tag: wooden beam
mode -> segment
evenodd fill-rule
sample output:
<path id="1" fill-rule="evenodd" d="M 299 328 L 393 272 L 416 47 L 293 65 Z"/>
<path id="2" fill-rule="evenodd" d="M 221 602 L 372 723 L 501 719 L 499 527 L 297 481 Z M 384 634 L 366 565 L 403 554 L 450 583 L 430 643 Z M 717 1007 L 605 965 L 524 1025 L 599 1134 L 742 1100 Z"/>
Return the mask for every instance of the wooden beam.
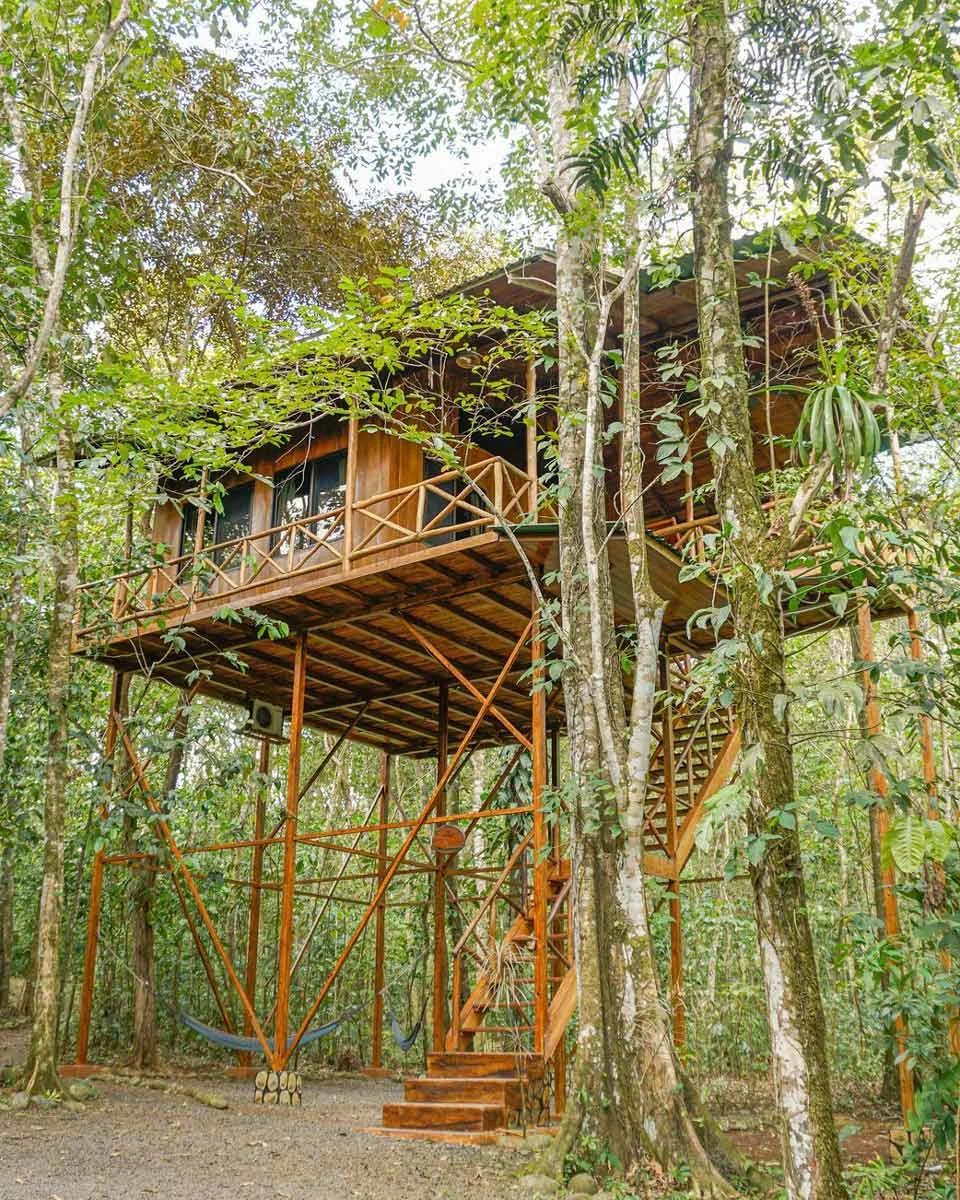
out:
<path id="1" fill-rule="evenodd" d="M 435 1053 L 444 1050 L 446 1034 L 448 975 L 446 929 L 446 881 L 444 877 L 445 861 L 443 855 L 436 855 L 433 895 L 434 935 L 434 956 L 432 1024 L 432 1043 Z M 442 679 L 438 688 L 438 719 L 437 774 L 438 785 L 447 772 L 449 724 L 449 685 L 447 679 Z M 435 809 L 435 816 L 442 817 L 447 815 L 447 792 L 444 786 L 439 793 Z"/>
<path id="2" fill-rule="evenodd" d="M 284 851 L 282 871 L 282 887 L 278 946 L 276 1019 L 272 1065 L 275 1070 L 284 1069 L 288 1059 L 289 1002 L 292 973 L 294 898 L 296 879 L 297 823 L 300 794 L 300 777 L 302 750 L 303 719 L 307 677 L 307 634 L 301 633 L 296 637 L 295 658 L 290 720 L 286 818 L 284 826 Z"/>
<path id="3" fill-rule="evenodd" d="M 547 924 L 549 851 L 543 803 L 547 786 L 546 703 L 544 657 L 545 649 L 541 634 L 541 621 L 537 595 L 531 591 L 533 634 L 531 644 L 531 659 L 533 670 L 531 713 L 532 769 L 534 907 L 533 922 L 534 946 L 534 1053 L 543 1055 L 549 1005 Z"/>
<path id="4" fill-rule="evenodd" d="M 675 866 L 668 878 L 677 877 L 681 874 L 695 847 L 695 833 L 703 813 L 706 802 L 726 783 L 740 749 L 740 735 L 739 728 L 735 727 L 728 735 L 706 779 L 702 785 L 680 828 L 676 845 Z"/>
<path id="5" fill-rule="evenodd" d="M 254 1009 L 256 1004 L 261 906 L 261 888 L 264 853 L 265 848 L 262 842 L 265 830 L 266 802 L 270 786 L 271 742 L 262 740 L 259 748 L 258 773 L 254 829 L 255 844 L 252 854 L 252 887 L 248 917 L 248 929 L 245 971 L 245 987 Z M 252 1036 L 252 1027 L 249 1016 L 244 1013 L 244 1036 Z M 240 1065 L 251 1065 L 251 1055 L 248 1050 L 240 1054 Z"/>
<path id="6" fill-rule="evenodd" d="M 232 1017 L 221 995 L 213 967 L 191 913 L 181 884 L 175 872 L 171 872 L 170 877 L 197 953 L 202 965 L 219 1013 L 227 1031 L 233 1034 L 234 1026 Z"/>
<path id="7" fill-rule="evenodd" d="M 448 671 L 478 700 L 483 701 L 482 694 L 470 681 L 428 638 L 405 619 L 404 624 L 414 637 L 421 642 Z M 496 705 L 490 705 L 490 711 L 511 734 L 515 739 L 531 751 L 533 747 L 529 738 L 518 730 Z"/>
<path id="8" fill-rule="evenodd" d="M 376 1070 L 382 1067 L 382 1045 L 384 1014 L 384 968 L 386 925 L 386 895 L 384 891 L 376 912 L 374 967 L 374 997 L 372 1017 L 372 1065 Z M 387 835 L 386 824 L 389 818 L 391 757 L 383 752 L 381 759 L 381 780 L 379 810 L 381 828 L 378 838 L 378 864 L 376 876 L 378 890 L 385 874 L 387 863 Z"/>
<path id="9" fill-rule="evenodd" d="M 857 613 L 858 640 L 861 659 L 864 664 L 862 679 L 866 732 L 871 739 L 880 736 L 882 724 L 878 699 L 870 668 L 875 661 L 874 653 L 871 612 L 868 604 L 860 604 Z M 899 1013 L 895 1022 L 895 1033 L 898 1049 L 898 1063 L 901 1109 L 905 1125 L 915 1105 L 913 1074 L 908 1061 L 906 1020 Z M 891 943 L 899 942 L 901 934 L 893 864 L 882 870 L 883 913 L 886 937 Z M 880 802 L 874 806 L 877 834 L 881 845 L 890 828 L 890 818 L 887 806 L 889 790 L 886 776 L 878 764 L 873 764 L 870 770 L 870 782 Z"/>

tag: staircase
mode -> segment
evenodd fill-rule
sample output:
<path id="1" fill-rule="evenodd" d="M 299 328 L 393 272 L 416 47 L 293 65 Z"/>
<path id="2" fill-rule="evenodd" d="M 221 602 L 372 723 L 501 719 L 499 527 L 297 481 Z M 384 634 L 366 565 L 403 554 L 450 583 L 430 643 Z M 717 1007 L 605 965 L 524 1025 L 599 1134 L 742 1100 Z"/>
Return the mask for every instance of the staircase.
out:
<path id="1" fill-rule="evenodd" d="M 546 863 L 546 995 L 540 994 L 543 1046 L 536 1039 L 536 946 L 531 857 L 532 830 L 517 844 L 453 951 L 452 1019 L 442 1052 L 429 1054 L 426 1076 L 405 1081 L 404 1101 L 383 1106 L 383 1129 L 435 1136 L 483 1138 L 516 1122 L 537 1123 L 547 1116 L 554 1101 L 552 1067 L 557 1080 L 564 1079 L 564 1034 L 578 1002 L 571 930 L 571 870 L 556 843 Z M 673 656 L 663 672 L 663 705 L 657 715 L 644 825 L 645 865 L 667 878 L 676 877 L 692 851 L 697 823 L 708 799 L 726 782 L 739 750 L 739 738 L 730 711 L 709 703 L 709 696 L 697 682 L 693 657 Z"/>
<path id="2" fill-rule="evenodd" d="M 404 1081 L 404 1101 L 384 1105 L 382 1121 L 384 1129 L 482 1133 L 503 1129 L 518 1122 L 523 1114 L 536 1122 L 543 1095 L 544 1057 L 521 1053 L 478 1053 L 470 1051 L 445 1051 L 428 1055 L 426 1076 Z"/>
<path id="3" fill-rule="evenodd" d="M 532 899 L 515 917 L 500 941 L 488 949 L 476 934 L 482 918 L 499 902 L 515 903 L 506 889 L 510 877 L 522 872 L 529 834 L 518 846 L 453 951 L 453 1023 L 446 1037 L 446 1050 L 428 1055 L 426 1076 L 404 1081 L 404 1101 L 383 1105 L 383 1128 L 393 1130 L 483 1134 L 521 1123 L 538 1123 L 549 1113 L 550 1089 L 545 1067 L 555 1055 L 577 1003 L 576 975 L 569 947 L 570 861 L 553 859 L 547 869 L 548 1006 L 543 1053 L 533 1052 L 534 1014 L 534 916 Z M 476 979 L 466 999 L 460 1004 L 465 956 L 477 963 Z M 476 1051 L 473 1047 L 477 1036 L 507 1042 L 511 1050 Z M 470 940 L 479 942 L 486 955 L 477 953 Z M 501 1025 L 488 1020 L 500 1014 Z"/>
<path id="4" fill-rule="evenodd" d="M 708 706 L 706 696 L 691 683 L 689 675 L 693 660 L 682 657 L 671 659 L 668 676 L 669 706 L 661 709 L 655 723 L 644 826 L 645 851 L 673 858 L 678 833 L 687 817 L 701 807 L 705 791 L 715 783 L 714 771 L 735 733 L 731 711 L 715 705 Z M 671 830 L 667 803 L 668 791 L 672 792 L 672 802 L 675 807 L 675 827 Z"/>

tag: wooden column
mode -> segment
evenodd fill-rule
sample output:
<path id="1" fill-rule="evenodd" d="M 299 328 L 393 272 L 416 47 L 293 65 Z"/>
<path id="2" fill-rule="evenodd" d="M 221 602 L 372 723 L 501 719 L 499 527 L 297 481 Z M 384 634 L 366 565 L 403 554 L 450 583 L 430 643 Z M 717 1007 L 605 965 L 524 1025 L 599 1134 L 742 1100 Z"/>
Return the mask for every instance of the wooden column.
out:
<path id="1" fill-rule="evenodd" d="M 535 360 L 531 359 L 526 364 L 526 375 L 527 426 L 526 435 L 526 469 L 531 482 L 528 504 L 528 512 L 535 517 L 538 510 L 538 463 L 537 440 L 537 389 Z"/>
<path id="2" fill-rule="evenodd" d="M 251 895 L 248 919 L 248 930 L 245 977 L 245 987 L 252 1007 L 256 1010 L 256 997 L 261 909 L 263 863 L 265 847 L 261 843 L 264 837 L 266 804 L 269 793 L 269 781 L 271 758 L 271 743 L 264 739 L 259 746 L 258 771 L 260 777 L 257 788 L 254 830 L 254 837 L 258 844 L 253 846 L 251 884 Z M 249 1014 L 244 1013 L 244 1036 L 252 1036 L 253 1029 Z M 251 1065 L 252 1056 L 248 1050 L 239 1054 L 239 1062 L 245 1066 Z"/>
<path id="3" fill-rule="evenodd" d="M 382 1041 L 384 1017 L 384 967 L 386 920 L 386 894 L 385 891 L 376 909 L 375 926 L 375 956 L 372 1043 L 371 1065 L 375 1069 L 382 1068 Z M 379 823 L 377 873 L 378 891 L 386 872 L 387 862 L 387 832 L 386 825 L 389 820 L 391 756 L 384 752 L 382 756 L 379 810 Z"/>
<path id="4" fill-rule="evenodd" d="M 281 1069 L 286 1065 L 289 1022 L 289 1003 L 292 968 L 294 897 L 296 878 L 296 851 L 297 817 L 299 801 L 303 722 L 307 671 L 307 633 L 301 633 L 296 637 L 289 736 L 289 757 L 284 835 L 284 847 L 277 973 L 277 1001 L 273 1061 L 274 1069 Z"/>
<path id="5" fill-rule="evenodd" d="M 88 1060 L 89 1037 L 92 1011 L 102 894 L 104 859 L 105 852 L 102 847 L 94 854 L 87 920 L 86 940 L 79 1009 L 76 1053 L 75 1060 L 77 1064 L 85 1064 Z M 104 753 L 105 762 L 113 764 L 118 733 L 117 714 L 121 710 L 124 676 L 121 672 L 114 672 L 111 688 L 110 708 L 105 736 Z M 107 800 L 100 808 L 101 819 L 107 816 Z M 107 787 L 108 796 L 112 783 L 112 772 Z"/>
<path id="6" fill-rule="evenodd" d="M 546 692 L 542 685 L 544 680 L 543 657 L 544 653 L 537 596 L 531 589 L 533 616 L 531 644 L 531 658 L 533 669 L 533 686 L 531 708 L 534 913 L 534 1052 L 543 1054 L 549 1005 L 548 984 L 548 876 L 550 865 L 543 801 L 547 785 L 547 763 Z"/>
<path id="7" fill-rule="evenodd" d="M 938 809 L 937 792 L 937 771 L 930 717 L 925 713 L 919 713 L 918 720 L 922 759 L 922 770 L 927 796 L 927 814 L 932 819 L 940 819 L 943 815 Z M 923 658 L 923 646 L 915 611 L 911 606 L 908 610 L 908 628 L 910 636 L 911 658 L 918 663 Z M 950 1048 L 955 1057 L 960 1058 L 960 1015 L 955 1008 L 948 1016 L 948 1035 Z M 949 951 L 941 949 L 939 956 L 944 970 L 949 973 L 953 968 L 953 958 Z M 942 888 L 945 883 L 944 867 L 938 863 L 935 867 L 935 876 Z"/>
<path id="8" fill-rule="evenodd" d="M 434 963 L 432 1045 L 435 1052 L 442 1052 L 445 1046 L 448 978 L 445 911 L 445 880 L 443 856 L 438 855 L 434 876 Z M 449 685 L 446 679 L 439 684 L 438 716 L 437 780 L 441 781 L 447 773 L 449 709 Z M 446 815 L 447 807 L 446 787 L 438 795 L 434 813 L 437 817 Z"/>
<path id="9" fill-rule="evenodd" d="M 562 1115 L 565 1110 L 566 1100 L 566 1040 L 563 1036 L 559 1041 L 553 1057 L 554 1108 L 557 1115 Z M 550 731 L 550 784 L 555 794 L 559 791 L 559 730 L 555 725 Z M 552 992 L 555 992 L 566 969 L 564 958 L 559 954 L 555 954 L 551 961 L 551 971 L 554 976 Z M 562 851 L 560 834 L 559 811 L 552 835 L 552 860 L 559 867 Z M 569 893 L 565 905 L 567 925 L 567 945 L 571 944 L 570 925 L 573 916 L 571 894 Z"/>
<path id="10" fill-rule="evenodd" d="M 914 1085 L 912 1072 L 906 1060 L 906 1022 L 901 1014 L 895 1021 L 895 1034 L 898 1048 L 901 1109 L 905 1123 L 914 1106 Z M 884 923 L 886 936 L 891 943 L 898 941 L 901 933 L 895 884 L 894 868 L 891 864 L 882 871 Z M 876 832 L 881 845 L 890 827 L 890 818 L 886 802 L 890 796 L 886 774 L 875 764 L 870 771 L 871 785 L 883 804 L 875 806 Z M 862 680 L 867 734 L 873 739 L 881 733 L 881 718 L 876 689 L 868 666 L 864 668 Z M 860 604 L 857 615 L 860 655 L 864 664 L 872 664 L 874 660 L 871 613 L 868 604 Z"/>
<path id="11" fill-rule="evenodd" d="M 683 959 L 682 916 L 679 877 L 680 869 L 677 852 L 678 830 L 675 778 L 675 750 L 673 734 L 673 714 L 670 689 L 669 658 L 665 652 L 660 659 L 660 686 L 664 693 L 664 703 L 662 727 L 662 748 L 664 768 L 664 800 L 668 856 L 671 861 L 675 877 L 668 881 L 670 924 L 670 995 L 672 1008 L 674 1045 L 679 1049 L 685 1044 L 685 1008 L 683 994 Z"/>
<path id="12" fill-rule="evenodd" d="M 345 567 L 349 567 L 354 541 L 353 513 L 356 496 L 357 460 L 357 445 L 358 423 L 356 418 L 351 418 L 348 423 L 348 439 L 344 507 L 343 563 Z"/>

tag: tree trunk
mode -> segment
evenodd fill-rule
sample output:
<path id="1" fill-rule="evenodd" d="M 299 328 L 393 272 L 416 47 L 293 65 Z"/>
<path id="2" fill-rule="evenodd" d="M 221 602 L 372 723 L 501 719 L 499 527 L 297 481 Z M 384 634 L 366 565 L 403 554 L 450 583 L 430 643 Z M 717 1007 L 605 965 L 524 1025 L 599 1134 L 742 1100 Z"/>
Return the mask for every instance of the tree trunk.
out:
<path id="1" fill-rule="evenodd" d="M 710 439 L 718 509 L 730 531 L 732 566 L 726 578 L 737 648 L 730 679 L 744 747 L 757 752 L 760 764 L 745 780 L 750 792 L 746 823 L 752 845 L 759 848 L 750 868 L 767 1005 L 787 1195 L 798 1200 L 837 1200 L 845 1195 L 832 1107 L 823 1010 L 804 887 L 799 837 L 792 808 L 796 795 L 792 753 L 782 699 L 786 694 L 783 634 L 777 604 L 766 599 L 755 571 L 771 574 L 781 566 L 781 540 L 770 538 L 757 487 L 728 200 L 728 184 L 732 137 L 728 123 L 727 92 L 734 63 L 733 37 L 723 0 L 703 0 L 691 18 L 691 140 L 695 267 L 700 341 L 700 398 Z"/>
<path id="2" fill-rule="evenodd" d="M 72 629 L 78 573 L 78 508 L 74 479 L 74 442 L 69 420 L 61 413 L 62 379 L 62 352 L 56 346 L 49 353 L 47 379 L 50 412 L 57 423 L 57 474 L 53 539 L 54 581 L 53 606 L 50 623 L 47 691 L 48 727 L 44 822 L 43 878 L 37 934 L 37 972 L 33 1003 L 33 1023 L 29 1059 L 26 1072 L 26 1090 L 34 1094 L 60 1089 L 57 1062 L 60 932 L 64 870 L 65 805 L 68 776 L 68 710 Z"/>
<path id="3" fill-rule="evenodd" d="M 571 770 L 577 786 L 571 829 L 575 937 L 580 1027 L 570 1100 L 547 1160 L 548 1169 L 558 1174 L 567 1151 L 578 1142 L 618 1161 L 629 1175 L 646 1155 L 670 1169 L 685 1166 L 703 1193 L 731 1191 L 714 1165 L 689 1114 L 684 1087 L 673 1053 L 669 1013 L 661 998 L 647 916 L 643 872 L 643 806 L 649 758 L 662 605 L 649 588 L 644 562 L 634 574 L 636 614 L 633 703 L 628 727 L 614 620 L 614 605 L 606 543 L 605 489 L 601 464 L 602 405 L 600 377 L 607 314 L 597 300 L 606 283 L 597 270 L 599 231 L 589 212 L 580 211 L 559 238 L 557 272 L 558 345 L 560 369 L 558 405 L 559 475 L 567 484 L 560 500 L 559 527 L 562 622 L 567 663 L 563 676 Z M 559 152 L 565 115 L 561 81 L 556 82 L 554 131 Z M 636 504 L 642 529 L 642 492 L 623 501 Z"/>
<path id="4" fill-rule="evenodd" d="M 16 791 L 5 770 L 5 754 L 16 658 L 18 628 L 22 610 L 24 575 L 20 563 L 26 546 L 27 514 L 27 473 L 25 447 L 21 446 L 23 454 L 19 471 L 17 532 L 15 553 L 17 562 L 12 575 L 4 616 L 5 636 L 2 658 L 0 662 L 0 795 L 5 812 L 3 819 L 8 831 L 0 851 L 0 1014 L 10 1008 L 10 986 L 14 945 L 15 839 L 18 820 Z M 21 422 L 21 441 L 26 439 L 26 431 Z"/>
<path id="5" fill-rule="evenodd" d="M 131 1065 L 138 1069 L 152 1069 L 156 1067 L 158 1045 L 155 976 L 153 907 L 155 902 L 157 857 L 151 853 L 144 860 L 131 864 L 127 894 L 131 918 L 132 950 L 132 970 L 134 981 L 133 1026 Z M 188 715 L 185 707 L 187 692 L 181 692 L 178 701 L 179 707 L 172 732 L 174 740 L 168 759 L 164 790 L 164 806 L 168 806 L 179 783 L 184 755 L 184 742 L 187 732 Z M 144 838 L 137 834 L 135 822 L 127 817 L 124 823 L 124 843 L 128 853 L 145 852 Z M 149 831 L 145 836 L 151 844 L 154 840 Z"/>

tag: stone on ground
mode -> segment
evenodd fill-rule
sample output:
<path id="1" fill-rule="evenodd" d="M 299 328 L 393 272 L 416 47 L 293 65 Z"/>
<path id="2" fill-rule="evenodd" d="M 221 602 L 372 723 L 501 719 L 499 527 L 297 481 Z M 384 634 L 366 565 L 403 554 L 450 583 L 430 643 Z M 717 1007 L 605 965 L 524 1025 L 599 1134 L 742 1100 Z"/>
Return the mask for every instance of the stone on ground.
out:
<path id="1" fill-rule="evenodd" d="M 594 1196 L 598 1191 L 597 1183 L 589 1173 L 583 1172 L 573 1175 L 568 1183 L 568 1191 L 575 1195 Z"/>
<path id="2" fill-rule="evenodd" d="M 549 1176 L 537 1174 L 531 1174 L 522 1177 L 520 1181 L 521 1188 L 527 1195 L 548 1197 L 556 1194 L 558 1188 L 557 1181 Z"/>
<path id="3" fill-rule="evenodd" d="M 540 1150 L 548 1148 L 552 1145 L 552 1139 L 550 1135 L 536 1132 L 532 1132 L 526 1135 L 525 1142 L 526 1148 L 533 1150 Z"/>
<path id="4" fill-rule="evenodd" d="M 24 1091 L 14 1093 L 10 1103 L 11 1108 L 15 1110 L 24 1110 L 28 1108 L 30 1103 L 30 1094 Z"/>
<path id="5" fill-rule="evenodd" d="M 93 1099 L 97 1097 L 98 1093 L 95 1087 L 90 1083 L 82 1080 L 78 1080 L 68 1085 L 67 1094 L 71 1099 L 82 1103 Z"/>

